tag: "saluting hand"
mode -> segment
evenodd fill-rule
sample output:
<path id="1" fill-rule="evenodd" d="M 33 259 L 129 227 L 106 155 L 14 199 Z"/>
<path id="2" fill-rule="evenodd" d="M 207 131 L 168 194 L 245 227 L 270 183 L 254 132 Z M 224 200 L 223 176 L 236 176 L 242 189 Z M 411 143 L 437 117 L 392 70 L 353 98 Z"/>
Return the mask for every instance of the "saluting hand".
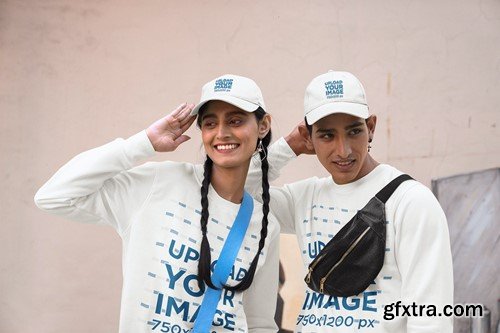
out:
<path id="1" fill-rule="evenodd" d="M 285 139 L 290 147 L 294 152 L 298 156 L 302 154 L 316 154 L 312 143 L 311 138 L 306 126 L 305 121 L 301 121 L 285 138 Z"/>
<path id="2" fill-rule="evenodd" d="M 192 125 L 197 116 L 189 116 L 194 106 L 194 104 L 183 103 L 168 115 L 156 121 L 146 129 L 146 133 L 156 152 L 169 152 L 173 151 L 181 144 L 191 138 L 187 135 L 182 134 Z"/>

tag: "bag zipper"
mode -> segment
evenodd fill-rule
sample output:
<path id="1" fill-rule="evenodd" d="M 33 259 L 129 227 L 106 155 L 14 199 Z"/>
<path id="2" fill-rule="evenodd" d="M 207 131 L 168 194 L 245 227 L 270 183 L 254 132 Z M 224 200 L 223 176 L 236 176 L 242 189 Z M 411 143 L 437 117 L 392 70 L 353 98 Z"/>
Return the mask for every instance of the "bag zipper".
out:
<path id="1" fill-rule="evenodd" d="M 307 275 L 306 278 L 306 283 L 310 283 L 311 277 L 312 272 L 315 267 L 321 260 L 325 255 L 326 254 L 323 254 L 314 262 L 309 266 L 309 270 Z"/>
<path id="2" fill-rule="evenodd" d="M 329 275 L 331 274 L 334 269 L 342 263 L 347 256 L 362 239 L 371 227 L 367 227 L 360 236 L 356 239 L 342 256 L 340 259 L 328 272 L 320 281 L 320 293 L 323 293 L 324 289 L 324 284 Z M 309 273 L 307 277 L 310 277 Z M 312 269 L 310 269 L 311 273 Z"/>

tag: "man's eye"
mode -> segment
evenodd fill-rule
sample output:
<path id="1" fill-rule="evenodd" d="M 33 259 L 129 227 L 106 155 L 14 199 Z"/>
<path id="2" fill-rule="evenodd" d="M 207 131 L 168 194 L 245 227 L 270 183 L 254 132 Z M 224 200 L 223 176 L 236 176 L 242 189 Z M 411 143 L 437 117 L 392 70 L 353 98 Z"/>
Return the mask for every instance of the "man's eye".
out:
<path id="1" fill-rule="evenodd" d="M 362 133 L 362 130 L 358 128 L 354 128 L 356 129 L 352 129 L 349 133 L 351 135 L 355 135 L 360 133 L 361 131 Z"/>

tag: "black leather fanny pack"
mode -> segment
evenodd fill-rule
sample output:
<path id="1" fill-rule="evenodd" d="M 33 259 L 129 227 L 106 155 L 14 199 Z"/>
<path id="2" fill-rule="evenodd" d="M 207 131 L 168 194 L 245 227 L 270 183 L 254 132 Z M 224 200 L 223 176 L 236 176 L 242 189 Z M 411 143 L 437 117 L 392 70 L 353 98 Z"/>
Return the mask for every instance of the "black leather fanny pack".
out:
<path id="1" fill-rule="evenodd" d="M 375 195 L 324 247 L 310 264 L 308 273 L 305 278 L 306 284 L 313 290 L 324 294 L 344 297 L 356 295 L 365 290 L 376 277 L 382 268 L 384 261 L 386 241 L 386 228 L 385 203 L 401 183 L 412 178 L 408 175 L 404 174 L 393 180 Z"/>

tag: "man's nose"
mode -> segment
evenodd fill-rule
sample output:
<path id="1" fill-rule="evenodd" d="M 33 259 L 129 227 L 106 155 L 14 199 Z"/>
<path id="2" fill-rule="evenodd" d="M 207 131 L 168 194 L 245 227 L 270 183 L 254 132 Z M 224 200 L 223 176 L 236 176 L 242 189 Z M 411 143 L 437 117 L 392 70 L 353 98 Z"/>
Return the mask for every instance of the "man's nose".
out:
<path id="1" fill-rule="evenodd" d="M 349 157 L 349 156 L 352 152 L 352 150 L 348 141 L 349 140 L 347 140 L 343 138 L 339 138 L 337 144 L 337 154 L 340 158 L 344 159 Z"/>

